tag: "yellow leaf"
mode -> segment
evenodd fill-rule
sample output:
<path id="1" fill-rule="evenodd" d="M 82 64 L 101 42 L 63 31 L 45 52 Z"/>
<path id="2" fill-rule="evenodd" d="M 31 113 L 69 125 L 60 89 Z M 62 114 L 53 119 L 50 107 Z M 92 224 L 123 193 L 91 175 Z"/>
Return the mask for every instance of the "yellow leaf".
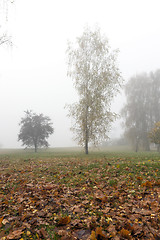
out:
<path id="1" fill-rule="evenodd" d="M 29 231 L 27 231 L 26 235 L 29 236 L 31 235 L 31 232 Z"/>
<path id="2" fill-rule="evenodd" d="M 95 231 L 92 231 L 90 236 L 90 240 L 97 240 L 96 236 Z"/>

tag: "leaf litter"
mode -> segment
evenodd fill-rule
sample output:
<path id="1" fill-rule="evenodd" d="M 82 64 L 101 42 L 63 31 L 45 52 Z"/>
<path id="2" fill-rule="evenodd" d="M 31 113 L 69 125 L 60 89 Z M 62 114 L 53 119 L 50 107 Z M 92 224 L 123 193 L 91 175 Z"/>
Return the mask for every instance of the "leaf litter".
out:
<path id="1" fill-rule="evenodd" d="M 100 240 L 107 239 L 160 239 L 160 235 L 159 231 L 160 227 L 160 183 L 157 168 L 149 167 L 141 162 L 137 163 L 135 169 L 129 162 L 122 166 L 126 160 L 122 158 L 112 158 L 108 159 L 104 158 L 91 159 L 63 158 L 59 159 L 55 158 L 41 160 L 35 159 L 28 161 L 22 161 L 23 164 L 14 165 L 14 161 L 6 162 L 1 161 L 0 187 L 0 239 L 4 240 L 11 239 L 63 239 L 61 240 L 74 239 Z"/>

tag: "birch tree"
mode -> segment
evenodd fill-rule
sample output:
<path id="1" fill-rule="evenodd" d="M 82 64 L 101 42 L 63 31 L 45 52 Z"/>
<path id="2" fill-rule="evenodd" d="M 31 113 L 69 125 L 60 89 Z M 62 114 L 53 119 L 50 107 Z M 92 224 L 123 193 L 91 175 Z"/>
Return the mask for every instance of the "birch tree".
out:
<path id="1" fill-rule="evenodd" d="M 113 98 L 119 90 L 122 82 L 122 78 L 119 70 L 117 66 L 117 50 L 111 51 L 107 38 L 101 34 L 100 29 L 96 28 L 93 32 L 90 28 L 85 28 L 83 34 L 77 38 L 75 43 L 68 43 L 67 55 L 68 59 L 68 76 L 72 78 L 79 97 L 79 101 L 73 104 L 69 105 L 69 116 L 73 119 L 72 130 L 74 134 L 74 138 L 79 144 L 85 148 L 85 153 L 88 154 L 88 149 L 89 143 L 93 143 L 95 145 L 108 138 L 108 132 L 110 129 L 110 124 L 115 118 L 116 114 L 111 112 L 111 102 Z"/>

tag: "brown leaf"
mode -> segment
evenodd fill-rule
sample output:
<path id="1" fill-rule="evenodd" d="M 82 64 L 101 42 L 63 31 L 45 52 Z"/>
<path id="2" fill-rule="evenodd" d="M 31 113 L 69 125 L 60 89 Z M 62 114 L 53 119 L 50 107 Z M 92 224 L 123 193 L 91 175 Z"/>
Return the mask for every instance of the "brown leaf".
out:
<path id="1" fill-rule="evenodd" d="M 85 240 L 88 239 L 89 235 L 90 237 L 90 231 L 85 229 L 80 229 L 82 230 L 77 230 L 74 234 L 74 235 L 76 238 L 77 239 Z M 75 239 L 74 237 L 73 239 Z"/>
<path id="2" fill-rule="evenodd" d="M 21 215 L 22 215 L 23 210 L 23 206 L 20 206 L 18 210 L 20 216 Z"/>
<path id="3" fill-rule="evenodd" d="M 141 182 L 143 179 L 140 175 L 139 177 L 138 175 L 137 180 Z"/>
<path id="4" fill-rule="evenodd" d="M 152 188 L 153 185 L 152 184 L 150 181 L 146 181 L 145 183 L 142 183 L 142 187 L 143 186 L 147 188 Z"/>
<path id="5" fill-rule="evenodd" d="M 87 224 L 88 228 L 90 228 L 92 230 L 96 228 L 97 224 L 96 219 L 92 217 L 91 219 L 87 219 Z"/>
<path id="6" fill-rule="evenodd" d="M 107 239 L 106 235 L 103 233 L 102 228 L 103 227 L 97 227 L 96 230 L 96 238 L 100 240 Z"/>
<path id="7" fill-rule="evenodd" d="M 115 226 L 112 224 L 110 224 L 107 229 L 107 231 L 113 235 L 115 235 L 116 231 Z"/>
<path id="8" fill-rule="evenodd" d="M 101 211 L 106 214 L 112 209 L 110 207 L 107 207 L 103 210 Z"/>
<path id="9" fill-rule="evenodd" d="M 44 228 L 41 228 L 38 232 L 39 235 L 45 239 L 46 239 L 46 238 L 48 235 Z"/>
<path id="10" fill-rule="evenodd" d="M 152 211 L 138 208 L 133 208 L 132 211 L 132 213 L 140 214 L 146 216 L 151 214 L 151 212 Z"/>
<path id="11" fill-rule="evenodd" d="M 71 225 L 75 228 L 81 228 L 82 226 L 82 224 L 80 219 L 76 219 L 72 221 Z"/>
<path id="12" fill-rule="evenodd" d="M 46 184 L 44 187 L 43 185 L 44 189 L 49 190 L 51 190 L 56 186 L 52 184 Z"/>
<path id="13" fill-rule="evenodd" d="M 59 236 L 63 236 L 67 235 L 67 231 L 65 230 L 58 230 L 57 232 Z"/>
<path id="14" fill-rule="evenodd" d="M 11 233 L 7 236 L 7 239 L 16 239 L 20 238 L 23 233 L 23 230 L 21 229 L 17 229 L 19 230 L 16 230 Z"/>
<path id="15" fill-rule="evenodd" d="M 0 229 L 2 226 L 2 222 L 4 217 L 1 217 L 0 220 Z"/>
<path id="16" fill-rule="evenodd" d="M 65 216 L 67 217 L 61 217 L 58 222 L 58 224 L 59 226 L 66 225 L 69 223 L 70 223 L 71 219 L 69 216 Z"/>
<path id="17" fill-rule="evenodd" d="M 154 186 L 160 186 L 160 180 L 158 180 L 154 182 Z"/>
<path id="18" fill-rule="evenodd" d="M 108 199 L 106 195 L 104 195 L 101 191 L 97 191 L 95 194 L 96 201 L 97 200 L 105 203 L 105 201 L 106 203 Z"/>
<path id="19" fill-rule="evenodd" d="M 119 233 L 121 237 L 127 239 L 131 239 L 131 233 L 127 230 L 123 228 L 122 228 L 120 232 Z"/>
<path id="20" fill-rule="evenodd" d="M 156 230 L 150 226 L 149 225 L 147 222 L 146 224 L 148 228 L 155 238 L 155 239 L 159 240 L 160 238 L 160 233 Z"/>
<path id="21" fill-rule="evenodd" d="M 77 206 L 74 207 L 74 212 L 79 213 L 84 212 L 84 209 L 82 208 L 80 208 Z"/>
<path id="22" fill-rule="evenodd" d="M 0 220 L 0 225 L 2 222 L 4 217 L 1 217 Z"/>
<path id="23" fill-rule="evenodd" d="M 126 222 L 125 226 L 125 230 L 126 229 L 132 232 L 134 231 L 134 227 L 133 226 L 130 222 Z"/>
<path id="24" fill-rule="evenodd" d="M 45 216 L 47 213 L 42 210 L 42 211 L 37 212 L 37 215 L 40 217 L 45 217 Z"/>

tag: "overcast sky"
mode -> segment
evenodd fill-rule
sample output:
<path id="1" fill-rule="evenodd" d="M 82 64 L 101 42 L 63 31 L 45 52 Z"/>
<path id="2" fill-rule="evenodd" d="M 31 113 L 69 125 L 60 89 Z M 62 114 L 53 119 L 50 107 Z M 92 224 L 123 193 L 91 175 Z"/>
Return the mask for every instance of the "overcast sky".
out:
<path id="1" fill-rule="evenodd" d="M 20 147 L 21 143 L 16 141 L 19 130 L 18 124 L 23 116 L 25 110 L 30 109 L 37 113 L 42 113 L 50 117 L 54 123 L 55 133 L 49 140 L 50 146 L 55 147 L 72 146 L 76 144 L 72 140 L 72 134 L 69 129 L 71 120 L 66 117 L 67 112 L 64 108 L 65 104 L 76 101 L 76 94 L 73 86 L 73 82 L 67 76 L 66 56 L 65 52 L 67 48 L 67 40 L 74 41 L 76 37 L 81 35 L 85 26 L 93 27 L 98 24 L 102 32 L 109 39 L 109 43 L 112 49 L 117 49 L 121 50 L 118 57 L 119 67 L 123 77 L 126 81 L 133 75 L 142 72 L 147 72 L 154 71 L 160 67 L 160 13 L 159 15 L 160 4 L 160 0 L 57 0 L 15 0 L 15 3 L 8 6 L 8 10 L 1 5 L 0 14 L 0 35 L 7 29 L 12 38 L 14 45 L 12 49 L 4 46 L 0 46 L 0 104 L 1 108 L 0 121 L 0 144 L 6 148 L 11 148 Z M 120 95 L 113 105 L 113 110 L 118 113 L 123 104 L 123 101 Z M 118 132 L 118 127 L 114 124 L 111 136 L 116 137 Z M 8 21 L 5 21 L 4 12 L 7 13 Z"/>

